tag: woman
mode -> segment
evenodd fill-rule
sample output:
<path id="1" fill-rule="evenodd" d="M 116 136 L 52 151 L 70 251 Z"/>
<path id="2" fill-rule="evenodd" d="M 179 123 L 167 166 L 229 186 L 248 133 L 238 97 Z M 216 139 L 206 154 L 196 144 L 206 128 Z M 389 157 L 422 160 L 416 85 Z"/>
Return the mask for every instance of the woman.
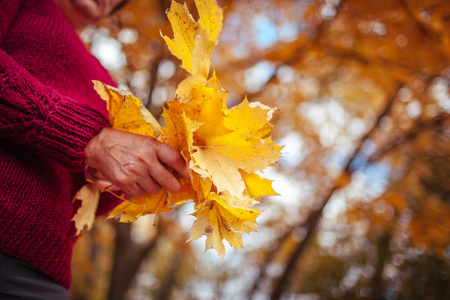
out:
<path id="1" fill-rule="evenodd" d="M 108 120 L 104 101 L 99 98 L 92 86 L 92 79 L 115 85 L 108 73 L 86 49 L 75 31 L 104 17 L 124 2 L 120 0 L 0 0 L 0 243 L 0 299 L 67 299 L 67 290 L 70 286 L 70 263 L 75 231 L 72 219 L 74 209 L 71 200 L 85 182 L 84 172 L 87 164 L 91 179 L 102 184 L 112 184 L 131 195 L 139 196 L 148 193 L 157 193 L 162 186 L 176 193 L 181 187 L 175 176 L 166 166 L 177 171 L 180 176 L 187 177 L 187 168 L 183 159 L 177 151 L 153 139 L 107 128 Z M 105 213 L 115 205 L 115 200 L 104 197 L 100 202 L 98 213 Z"/>

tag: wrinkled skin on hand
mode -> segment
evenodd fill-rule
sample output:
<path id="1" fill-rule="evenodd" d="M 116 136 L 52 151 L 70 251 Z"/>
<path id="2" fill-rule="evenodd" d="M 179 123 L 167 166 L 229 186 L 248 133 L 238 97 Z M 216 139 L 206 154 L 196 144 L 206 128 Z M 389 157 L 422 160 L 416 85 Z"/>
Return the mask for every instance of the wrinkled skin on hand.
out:
<path id="1" fill-rule="evenodd" d="M 106 180 L 102 174 L 97 170 L 91 167 L 86 167 L 85 172 L 85 178 L 89 181 L 90 181 L 94 182 L 98 189 L 105 190 L 115 193 L 116 193 L 120 191 L 120 189 L 115 186 L 110 182 Z"/>
<path id="2" fill-rule="evenodd" d="M 155 194 L 159 192 L 163 186 L 171 193 L 176 193 L 181 189 L 181 185 L 176 176 L 187 178 L 189 177 L 188 169 L 185 161 L 178 151 L 172 148 L 168 145 L 160 142 L 151 137 L 144 136 L 110 128 L 104 128 L 100 133 L 91 140 L 85 150 L 87 170 L 87 177 L 101 186 L 107 186 L 110 184 L 132 196 L 143 196 L 148 193 Z"/>

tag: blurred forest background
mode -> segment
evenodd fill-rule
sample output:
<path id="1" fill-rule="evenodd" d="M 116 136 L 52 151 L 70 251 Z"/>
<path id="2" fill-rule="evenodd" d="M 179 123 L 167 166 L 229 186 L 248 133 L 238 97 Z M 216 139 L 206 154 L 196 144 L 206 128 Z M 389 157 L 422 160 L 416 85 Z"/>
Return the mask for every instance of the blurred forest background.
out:
<path id="1" fill-rule="evenodd" d="M 258 218 L 259 232 L 243 236 L 244 248 L 237 251 L 228 247 L 224 261 L 213 251 L 204 252 L 204 239 L 188 243 L 189 229 L 194 220 L 192 203 L 170 212 L 142 218 L 133 224 L 119 224 L 113 220 L 99 219 L 89 234 L 79 239 L 74 252 L 71 299 L 343 299 L 450 299 L 450 2 L 446 0 L 263 0 L 256 1 L 218 0 L 225 13 L 224 28 L 214 53 L 212 65 L 223 85 L 229 91 L 228 106 L 235 106 L 247 95 L 250 100 L 276 107 L 274 140 L 285 147 L 281 161 L 261 175 L 274 181 L 274 188 L 281 195 L 260 199 L 263 214 Z M 81 36 L 91 50 L 111 72 L 122 88 L 128 89 L 141 98 L 154 115 L 159 115 L 165 102 L 173 98 L 177 84 L 187 76 L 162 41 L 160 32 L 173 36 L 164 11 L 171 6 L 168 0 L 131 0 L 124 8 L 106 20 L 83 31 Z M 196 18 L 193 1 L 186 2 Z"/>

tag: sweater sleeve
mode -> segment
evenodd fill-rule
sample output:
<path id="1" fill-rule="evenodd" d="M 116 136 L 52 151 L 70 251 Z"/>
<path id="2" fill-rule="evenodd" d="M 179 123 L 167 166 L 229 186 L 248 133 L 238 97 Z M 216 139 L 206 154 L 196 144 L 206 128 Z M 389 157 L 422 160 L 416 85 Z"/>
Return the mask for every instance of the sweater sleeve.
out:
<path id="1" fill-rule="evenodd" d="M 40 154 L 57 160 L 70 168 L 79 169 L 84 168 L 84 150 L 90 139 L 98 133 L 108 124 L 108 120 L 99 112 L 85 104 L 81 104 L 60 94 L 53 89 L 44 85 L 36 78 L 29 73 L 4 51 L 0 48 L 0 137 L 22 145 L 36 149 Z M 6 1 L 0 0 L 0 45 L 19 8 L 19 1 L 13 0 Z"/>
<path id="2" fill-rule="evenodd" d="M 0 0 L 0 42 L 2 41 L 11 23 L 13 22 L 17 15 L 19 11 L 21 2 L 20 0 Z"/>

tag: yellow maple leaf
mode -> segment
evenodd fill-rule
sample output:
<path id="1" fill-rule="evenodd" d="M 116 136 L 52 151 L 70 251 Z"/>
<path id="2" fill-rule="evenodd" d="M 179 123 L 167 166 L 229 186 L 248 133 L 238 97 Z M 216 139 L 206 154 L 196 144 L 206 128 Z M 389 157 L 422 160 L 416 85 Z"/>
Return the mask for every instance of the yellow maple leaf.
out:
<path id="1" fill-rule="evenodd" d="M 197 218 L 191 229 L 191 236 L 188 241 L 197 239 L 204 235 L 207 235 L 206 244 L 206 250 L 215 249 L 219 255 L 223 258 L 225 254 L 225 248 L 223 244 L 223 239 L 227 240 L 231 246 L 237 249 L 242 248 L 242 241 L 241 237 L 242 233 L 248 233 L 256 230 L 256 219 L 262 211 L 252 207 L 243 207 L 230 204 L 230 198 L 229 194 L 220 196 L 215 193 L 210 193 L 205 202 L 198 205 L 193 215 Z"/>
<path id="2" fill-rule="evenodd" d="M 81 201 L 81 205 L 72 219 L 74 222 L 77 230 L 76 235 L 89 231 L 92 226 L 94 222 L 96 212 L 100 197 L 100 190 L 92 184 L 88 183 L 81 188 L 76 194 L 73 199 L 73 201 L 79 200 Z"/>
<path id="3" fill-rule="evenodd" d="M 207 79 L 210 69 L 211 59 L 215 43 L 214 41 L 210 39 L 210 35 L 208 31 L 202 30 L 195 36 L 194 46 L 191 59 L 192 69 L 193 73 Z"/>
<path id="4" fill-rule="evenodd" d="M 198 11 L 199 17 L 199 23 L 202 29 L 206 29 L 209 34 L 209 38 L 217 44 L 217 41 L 223 26 L 223 12 L 221 8 L 217 4 L 215 0 L 194 0 Z"/>
<path id="5" fill-rule="evenodd" d="M 212 54 L 213 50 L 223 26 L 223 14 L 222 10 L 217 4 L 215 0 L 203 0 L 199 1 L 195 1 L 200 18 L 198 22 L 194 20 L 187 7 L 186 4 L 182 5 L 173 0 L 167 16 L 171 24 L 174 35 L 173 39 L 163 35 L 163 38 L 172 54 L 182 61 L 182 68 L 194 75 L 199 75 L 200 77 L 207 78 L 209 72 Z"/>
<path id="6" fill-rule="evenodd" d="M 259 102 L 249 102 L 246 97 L 237 107 L 231 109 L 227 117 L 224 121 L 224 125 L 229 129 L 235 131 L 240 131 L 249 138 L 257 139 L 265 137 L 272 130 L 273 126 L 270 121 L 276 108 L 271 108 L 262 104 Z M 241 125 L 244 120 L 248 123 L 244 126 Z"/>
<path id="7" fill-rule="evenodd" d="M 280 195 L 272 188 L 272 181 L 268 179 L 262 178 L 256 173 L 248 173 L 241 170 L 241 176 L 244 181 L 246 188 L 245 194 L 249 196 L 254 199 L 258 199 L 261 196 L 265 196 Z"/>
<path id="8" fill-rule="evenodd" d="M 133 197 L 123 202 L 114 208 L 114 209 L 110 214 L 108 218 L 114 218 L 120 215 L 120 222 L 125 223 L 134 222 L 140 217 L 149 214 L 154 214 L 162 212 L 167 212 L 171 210 L 171 204 L 167 201 L 168 195 L 168 190 L 162 188 L 159 193 L 155 194 L 146 194 L 145 196 L 137 197 Z"/>
<path id="9" fill-rule="evenodd" d="M 169 145 L 173 148 L 178 150 L 182 152 L 186 159 L 189 155 L 189 148 L 191 148 L 193 143 L 193 132 L 199 128 L 201 124 L 186 117 L 183 111 L 176 112 L 176 111 L 164 109 L 162 116 L 164 117 L 165 125 L 166 125 L 162 130 L 166 138 Z"/>
<path id="10" fill-rule="evenodd" d="M 197 173 L 192 171 L 192 169 L 191 168 L 190 177 L 192 187 L 196 193 L 197 197 L 193 198 L 196 204 L 201 203 L 199 202 L 204 202 L 211 192 L 216 192 L 215 186 L 213 185 L 212 181 L 208 178 L 203 178 Z"/>
<path id="11" fill-rule="evenodd" d="M 167 15 L 172 27 L 174 34 L 173 40 L 166 36 L 163 37 L 171 53 L 182 61 L 182 67 L 191 74 L 193 73 L 191 59 L 194 43 L 195 36 L 199 33 L 200 27 L 189 12 L 186 4 L 182 5 L 174 1 L 173 1 Z"/>
<path id="12" fill-rule="evenodd" d="M 226 104 L 225 105 L 226 96 L 219 93 L 214 88 L 203 85 L 194 85 L 190 92 L 190 100 L 187 102 L 172 101 L 168 102 L 170 111 L 178 111 L 179 113 L 183 111 L 186 115 L 186 117 L 200 124 L 199 128 L 196 130 L 197 134 L 204 138 L 206 138 L 225 134 L 231 132 L 224 126 L 224 119 L 228 110 Z"/>
<path id="13" fill-rule="evenodd" d="M 115 207 L 113 211 L 109 214 L 108 219 L 114 218 L 120 215 L 119 222 L 124 223 L 131 223 L 135 221 L 140 217 L 145 215 L 148 213 L 145 213 L 145 208 L 140 205 L 134 203 L 130 201 L 125 201 Z"/>
<path id="14" fill-rule="evenodd" d="M 261 171 L 278 160 L 280 153 L 270 138 L 261 139 L 268 134 L 273 126 L 269 123 L 276 108 L 270 108 L 257 102 L 249 103 L 246 99 L 236 107 L 228 110 L 225 103 L 226 93 L 221 87 L 219 82 L 214 74 L 206 85 L 195 84 L 189 92 L 190 100 L 185 102 L 173 101 L 169 102 L 169 109 L 164 111 L 163 116 L 169 121 L 164 132 L 169 141 L 173 139 L 179 142 L 186 141 L 187 135 L 191 136 L 181 149 L 179 143 L 175 148 L 185 151 L 188 147 L 190 159 L 190 167 L 205 178 L 211 178 L 219 192 L 228 191 L 234 196 L 242 196 L 245 188 L 239 169 L 243 169 L 247 172 Z M 189 133 L 185 133 L 184 129 L 189 127 Z M 195 126 L 186 123 L 195 121 Z M 170 144 L 175 147 L 176 142 Z"/>
<path id="15" fill-rule="evenodd" d="M 109 112 L 109 123 L 112 128 L 142 135 L 155 137 L 161 133 L 160 125 L 152 115 L 143 105 L 140 99 L 135 97 L 128 91 L 109 86 L 99 81 L 93 80 L 94 88 L 103 100 L 107 101 L 107 108 Z"/>
<path id="16" fill-rule="evenodd" d="M 197 192 L 195 188 L 193 186 L 190 179 L 180 178 L 180 182 L 182 186 L 179 192 L 174 194 L 170 193 L 167 199 L 168 202 L 173 205 L 181 205 L 188 202 L 190 200 L 197 201 Z"/>
<path id="17" fill-rule="evenodd" d="M 207 81 L 205 77 L 198 75 L 194 75 L 192 76 L 188 76 L 186 79 L 179 83 L 175 93 L 176 94 L 179 101 L 182 102 L 187 101 L 185 100 L 190 100 L 190 94 L 193 87 L 198 84 L 201 85 L 205 85 Z"/>
<path id="18" fill-rule="evenodd" d="M 240 129 L 224 135 L 207 138 L 203 140 L 199 137 L 200 142 L 192 147 L 191 152 L 192 165 L 195 171 L 205 177 L 211 178 L 219 192 L 228 191 L 234 196 L 242 196 L 245 189 L 245 185 L 242 180 L 239 170 L 243 170 L 249 173 L 263 170 L 267 167 L 275 163 L 279 158 L 279 154 L 270 138 L 263 139 L 259 138 L 255 139 L 247 135 L 243 129 Z M 243 120 L 242 127 L 246 127 L 247 123 Z"/>
<path id="19" fill-rule="evenodd" d="M 191 199 L 196 200 L 196 191 L 193 189 L 189 179 L 182 179 L 179 180 L 183 187 L 178 193 L 174 194 L 169 193 L 166 189 L 162 188 L 158 194 L 149 194 L 139 197 L 132 197 L 115 207 L 108 217 L 109 218 L 113 218 L 120 216 L 119 222 L 126 223 L 134 222 L 140 217 L 149 214 L 154 214 L 171 211 L 173 205 L 180 205 L 187 202 Z"/>

